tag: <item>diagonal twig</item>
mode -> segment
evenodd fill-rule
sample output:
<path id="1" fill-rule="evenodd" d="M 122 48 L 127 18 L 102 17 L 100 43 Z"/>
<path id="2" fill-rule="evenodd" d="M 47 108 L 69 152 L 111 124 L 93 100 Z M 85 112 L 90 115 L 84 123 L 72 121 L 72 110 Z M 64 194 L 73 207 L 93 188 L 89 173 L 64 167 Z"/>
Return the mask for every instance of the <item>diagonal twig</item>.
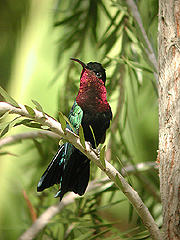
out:
<path id="1" fill-rule="evenodd" d="M 0 138 L 0 148 L 4 147 L 4 146 L 12 144 L 17 142 L 21 140 L 29 139 L 42 138 L 48 137 L 60 139 L 60 136 L 57 134 L 50 131 L 44 130 L 36 130 L 38 131 L 34 131 L 23 133 L 18 134 L 2 138 L 1 140 Z"/>
<path id="2" fill-rule="evenodd" d="M 158 240 L 162 239 L 160 231 L 153 218 L 151 214 L 136 191 L 131 187 L 123 177 L 109 162 L 105 160 L 105 167 L 101 162 L 97 150 L 93 149 L 89 143 L 85 141 L 85 147 L 81 144 L 79 136 L 75 134 L 68 129 L 67 128 L 63 131 L 61 124 L 51 117 L 35 109 L 33 116 L 29 114 L 24 105 L 20 105 L 20 108 L 15 107 L 5 102 L 0 102 L 0 113 L 4 113 L 8 111 L 12 114 L 16 114 L 32 119 L 37 122 L 44 126 L 48 126 L 52 131 L 58 134 L 72 144 L 97 165 L 116 185 L 124 194 L 128 199 L 134 207 L 136 211 L 141 218 L 145 226 L 149 231 L 153 239 Z"/>

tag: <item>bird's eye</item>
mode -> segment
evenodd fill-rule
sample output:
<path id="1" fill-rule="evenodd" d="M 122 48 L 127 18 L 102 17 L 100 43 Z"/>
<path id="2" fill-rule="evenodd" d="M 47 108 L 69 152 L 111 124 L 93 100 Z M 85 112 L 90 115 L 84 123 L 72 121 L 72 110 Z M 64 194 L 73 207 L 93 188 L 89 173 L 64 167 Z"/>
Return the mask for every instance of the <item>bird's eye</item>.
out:
<path id="1" fill-rule="evenodd" d="M 96 76 L 99 78 L 103 77 L 102 76 L 102 74 L 100 72 L 96 72 Z"/>

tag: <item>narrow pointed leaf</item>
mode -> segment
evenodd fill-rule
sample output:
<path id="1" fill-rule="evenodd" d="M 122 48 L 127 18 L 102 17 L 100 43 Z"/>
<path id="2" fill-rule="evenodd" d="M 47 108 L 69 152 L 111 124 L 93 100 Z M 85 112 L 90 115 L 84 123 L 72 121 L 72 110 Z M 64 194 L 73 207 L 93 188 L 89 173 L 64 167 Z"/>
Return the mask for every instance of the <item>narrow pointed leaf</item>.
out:
<path id="1" fill-rule="evenodd" d="M 36 109 L 44 114 L 44 112 L 42 107 L 36 100 L 32 100 L 33 103 L 36 107 Z"/>
<path id="2" fill-rule="evenodd" d="M 102 164 L 104 168 L 106 168 L 105 159 L 105 153 L 106 145 L 104 145 L 102 149 L 100 151 L 100 158 L 101 164 Z"/>
<path id="3" fill-rule="evenodd" d="M 11 111 L 8 111 L 4 113 L 0 116 L 0 120 L 1 120 L 7 116 L 10 112 Z"/>
<path id="4" fill-rule="evenodd" d="M 97 148 L 97 145 L 94 132 L 90 124 L 89 126 L 92 133 L 94 142 L 95 144 L 95 148 Z"/>
<path id="5" fill-rule="evenodd" d="M 76 22 L 78 17 L 79 19 L 80 16 L 83 12 L 83 10 L 79 10 L 81 11 L 77 11 L 74 15 L 72 15 L 66 18 L 61 21 L 59 21 L 55 22 L 54 26 L 56 27 L 62 25 L 66 25 L 64 24 L 70 23 L 75 20 Z"/>
<path id="6" fill-rule="evenodd" d="M 36 128 L 41 129 L 41 124 L 38 123 L 33 121 L 34 120 L 28 119 L 24 119 L 22 120 L 18 120 L 20 121 L 16 122 L 15 126 L 22 125 L 33 128 Z"/>
<path id="7" fill-rule="evenodd" d="M 15 118 L 11 121 L 8 123 L 7 124 L 3 130 L 2 131 L 0 137 L 3 137 L 10 129 L 16 125 L 16 123 L 17 123 L 22 120 L 18 119 L 21 117 L 17 117 Z"/>
<path id="8" fill-rule="evenodd" d="M 138 41 L 135 34 L 129 29 L 130 28 L 125 27 L 125 30 L 128 36 L 131 40 L 132 42 L 137 43 Z"/>
<path id="9" fill-rule="evenodd" d="M 91 230 L 87 232 L 83 234 L 82 234 L 76 238 L 73 239 L 75 240 L 85 240 L 89 239 L 92 235 L 92 231 Z"/>
<path id="10" fill-rule="evenodd" d="M 3 137 L 9 130 L 9 123 L 7 124 L 6 125 L 2 131 L 0 137 Z"/>
<path id="11" fill-rule="evenodd" d="M 81 124 L 79 128 L 79 133 L 80 141 L 83 147 L 85 148 L 85 139 L 83 129 Z"/>
<path id="12" fill-rule="evenodd" d="M 35 116 L 35 114 L 34 110 L 30 107 L 26 105 L 24 105 L 29 114 L 33 117 Z"/>
<path id="13" fill-rule="evenodd" d="M 61 124 L 62 129 L 63 129 L 64 132 L 66 128 L 66 121 L 63 114 L 60 112 L 59 113 L 59 120 Z"/>
<path id="14" fill-rule="evenodd" d="M 73 126 L 70 122 L 68 118 L 64 115 L 63 116 L 64 118 L 69 125 L 72 131 L 76 133 L 76 132 Z"/>
<path id="15" fill-rule="evenodd" d="M 120 187 L 121 191 L 123 189 L 122 184 L 119 178 L 118 174 L 116 174 L 115 179 L 116 184 Z"/>
<path id="16" fill-rule="evenodd" d="M 0 156 L 3 155 L 9 155 L 17 157 L 18 155 L 10 152 L 8 151 L 3 151 L 5 152 L 0 152 Z"/>
<path id="17" fill-rule="evenodd" d="M 4 98 L 6 102 L 14 106 L 15 107 L 19 108 L 19 107 L 18 103 L 5 91 L 0 85 L 0 95 Z"/>

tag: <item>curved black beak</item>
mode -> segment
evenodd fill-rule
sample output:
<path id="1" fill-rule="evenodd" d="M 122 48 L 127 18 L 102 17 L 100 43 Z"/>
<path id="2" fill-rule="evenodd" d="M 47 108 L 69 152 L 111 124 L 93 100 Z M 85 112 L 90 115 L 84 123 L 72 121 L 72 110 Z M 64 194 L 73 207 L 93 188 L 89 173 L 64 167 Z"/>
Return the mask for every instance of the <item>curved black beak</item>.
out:
<path id="1" fill-rule="evenodd" d="M 79 63 L 79 65 L 80 63 L 83 68 L 87 68 L 87 65 L 80 60 L 75 58 L 69 58 L 72 60 Z"/>

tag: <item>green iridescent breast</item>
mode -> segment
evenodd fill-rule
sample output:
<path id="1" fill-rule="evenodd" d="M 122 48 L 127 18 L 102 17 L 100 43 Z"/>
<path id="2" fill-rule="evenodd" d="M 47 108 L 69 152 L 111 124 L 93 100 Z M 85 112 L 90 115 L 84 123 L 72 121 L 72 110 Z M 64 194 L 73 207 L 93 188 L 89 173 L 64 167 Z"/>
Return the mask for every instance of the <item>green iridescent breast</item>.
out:
<path id="1" fill-rule="evenodd" d="M 83 114 L 83 110 L 81 108 L 77 103 L 75 100 L 75 103 L 74 103 L 69 115 L 69 120 L 72 125 L 72 128 L 73 126 L 75 132 L 77 133 L 75 134 L 78 134 L 78 130 L 80 125 L 82 121 Z M 71 130 L 74 130 L 69 126 L 67 127 Z"/>

